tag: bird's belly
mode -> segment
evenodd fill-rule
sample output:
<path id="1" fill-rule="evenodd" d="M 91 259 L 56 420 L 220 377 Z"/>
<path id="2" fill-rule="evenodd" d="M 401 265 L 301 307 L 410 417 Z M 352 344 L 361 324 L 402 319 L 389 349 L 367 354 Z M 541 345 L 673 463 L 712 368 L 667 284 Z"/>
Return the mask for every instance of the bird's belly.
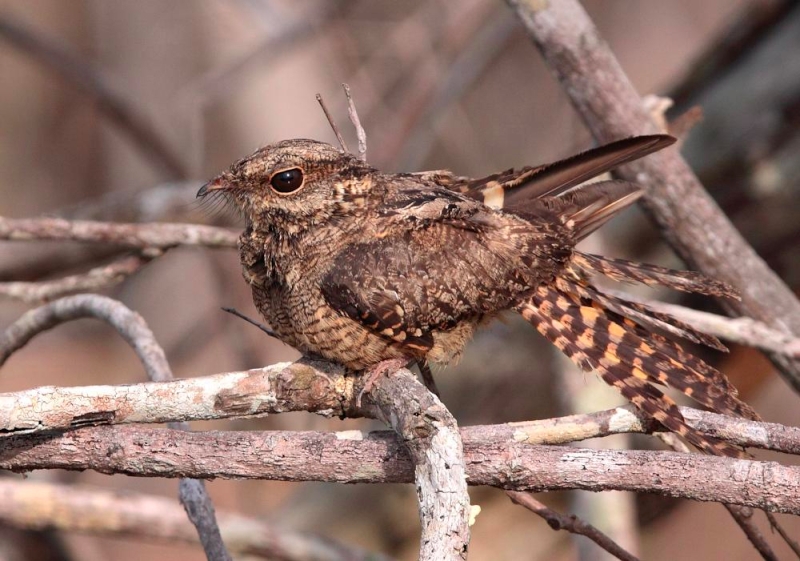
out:
<path id="1" fill-rule="evenodd" d="M 338 313 L 329 306 L 320 292 L 296 287 L 292 289 L 278 288 L 264 291 L 262 298 L 257 298 L 254 286 L 254 300 L 258 301 L 259 310 L 282 341 L 305 353 L 313 353 L 331 361 L 339 363 L 350 369 L 361 370 L 384 360 L 408 356 L 398 344 L 364 327 L 359 323 Z"/>
<path id="2" fill-rule="evenodd" d="M 353 370 L 362 370 L 385 360 L 397 358 L 424 359 L 437 364 L 445 365 L 459 358 L 465 345 L 473 335 L 479 320 L 462 322 L 452 330 L 434 332 L 434 346 L 423 355 L 369 329 L 358 322 L 338 313 L 329 306 L 320 291 L 296 286 L 291 289 L 280 287 L 265 289 L 253 285 L 254 299 L 261 313 L 281 340 L 302 352 L 315 354 Z"/>

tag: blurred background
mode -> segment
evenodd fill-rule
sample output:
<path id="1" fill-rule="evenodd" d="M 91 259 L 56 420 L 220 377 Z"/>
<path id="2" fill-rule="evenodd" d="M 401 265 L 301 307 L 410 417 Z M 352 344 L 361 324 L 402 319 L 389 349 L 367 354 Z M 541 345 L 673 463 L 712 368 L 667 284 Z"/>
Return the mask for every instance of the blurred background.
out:
<path id="1" fill-rule="evenodd" d="M 590 147 L 590 137 L 505 3 L 492 0 L 435 1 L 143 0 L 0 0 L 0 216 L 21 217 L 46 215 L 115 221 L 188 221 L 237 226 L 235 218 L 208 211 L 194 203 L 194 193 L 205 180 L 261 145 L 296 136 L 336 141 L 314 97 L 321 92 L 349 142 L 356 146 L 340 84 L 349 83 L 368 137 L 368 159 L 376 168 L 399 171 L 448 168 L 462 175 L 483 175 L 513 166 L 541 163 Z M 800 13 L 797 1 L 723 0 L 652 2 L 587 0 L 584 4 L 641 94 L 672 96 L 675 104 L 667 115 L 680 128 L 695 122 L 699 105 L 704 116 L 688 133 L 683 151 L 719 203 L 761 255 L 796 291 L 800 284 Z M 297 353 L 219 308 L 228 305 L 257 318 L 234 251 L 176 249 L 107 292 L 143 315 L 164 347 L 177 377 L 189 377 L 255 367 L 298 357 Z M 476 337 L 461 364 L 436 374 L 443 399 L 462 425 L 526 420 L 610 407 L 622 401 L 611 389 L 572 368 L 528 326 L 511 318 Z M 419 546 L 416 501 L 412 486 L 349 486 L 252 481 L 215 481 L 207 484 L 218 509 L 242 513 L 283 527 L 317 533 L 403 559 L 415 559 Z M 757 555 L 721 506 L 625 494 L 549 493 L 539 498 L 560 511 L 577 512 L 647 559 L 757 559 Z M 43 385 L 120 384 L 144 380 L 144 374 L 133 353 L 109 327 L 85 319 L 43 334 L 11 359 L 0 375 L 2 393 Z M 474 488 L 471 501 L 483 508 L 472 533 L 471 560 L 603 559 L 601 551 L 587 541 L 556 531 L 494 489 Z M 0 559 L 203 559 L 200 548 L 71 534 L 22 531 L 0 525 Z M 703 355 L 729 375 L 742 394 L 768 421 L 800 425 L 798 399 L 757 350 L 735 347 L 728 356 L 710 352 Z M 1 243 L 0 281 L 55 278 L 104 263 L 114 253 L 108 248 L 59 243 Z M 639 210 L 632 209 L 587 241 L 586 249 L 676 267 L 682 266 Z M 311 414 L 289 414 L 257 420 L 194 424 L 194 428 L 339 430 L 380 428 L 369 421 L 327 420 Z M 31 478 L 134 490 L 175 498 L 178 481 L 77 473 L 31 473 Z M 7 326 L 30 306 L 2 299 L 0 326 Z M 716 311 L 712 302 L 647 291 L 640 294 Z M 597 447 L 660 446 L 649 437 L 598 441 Z M 789 532 L 800 536 L 798 520 L 781 517 Z"/>

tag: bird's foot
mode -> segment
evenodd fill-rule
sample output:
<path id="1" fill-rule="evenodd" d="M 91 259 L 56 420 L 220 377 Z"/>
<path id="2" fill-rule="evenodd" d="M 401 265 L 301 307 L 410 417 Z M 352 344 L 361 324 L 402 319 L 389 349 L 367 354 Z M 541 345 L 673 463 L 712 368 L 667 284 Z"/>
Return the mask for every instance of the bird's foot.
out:
<path id="1" fill-rule="evenodd" d="M 363 395 L 368 392 L 371 391 L 380 376 L 385 375 L 389 375 L 395 371 L 406 366 L 409 362 L 408 359 L 399 358 L 395 358 L 382 361 L 368 368 L 364 374 L 366 378 L 363 388 L 359 393 L 356 400 L 356 406 L 360 409 Z"/>

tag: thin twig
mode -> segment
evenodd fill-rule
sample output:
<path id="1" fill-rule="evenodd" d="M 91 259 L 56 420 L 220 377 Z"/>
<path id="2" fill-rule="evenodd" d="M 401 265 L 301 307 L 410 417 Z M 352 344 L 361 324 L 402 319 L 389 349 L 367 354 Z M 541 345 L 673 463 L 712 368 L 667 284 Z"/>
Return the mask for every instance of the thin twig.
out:
<path id="1" fill-rule="evenodd" d="M 16 299 L 28 303 L 38 303 L 47 302 L 71 293 L 101 290 L 119 283 L 137 271 L 153 258 L 163 253 L 160 249 L 124 257 L 104 266 L 94 268 L 83 274 L 66 276 L 56 280 L 36 282 L 12 282 L 0 283 L 0 296 Z"/>
<path id="2" fill-rule="evenodd" d="M 324 113 L 333 131 L 336 136 L 338 142 L 343 151 L 349 153 L 350 151 L 336 123 L 329 112 L 321 94 L 316 94 L 316 98 Z"/>
<path id="3" fill-rule="evenodd" d="M 222 310 L 242 319 L 258 328 L 262 331 L 269 336 L 274 338 L 279 339 L 279 338 L 275 332 L 257 321 L 252 319 L 240 312 L 234 308 L 230 307 L 221 307 Z"/>
<path id="4" fill-rule="evenodd" d="M 135 351 L 152 382 L 172 382 L 174 378 L 165 354 L 141 316 L 117 301 L 103 296 L 83 294 L 65 297 L 30 311 L 25 314 L 5 331 L 0 341 L 0 367 L 12 353 L 22 347 L 35 336 L 62 323 L 80 318 L 93 317 L 109 323 Z M 231 561 L 230 556 L 225 548 L 214 514 L 214 507 L 202 481 L 182 479 L 179 485 L 179 497 L 190 519 L 195 526 L 207 557 L 208 561 Z M 189 431 L 188 423 L 182 421 L 167 423 L 172 429 Z"/>
<path id="5" fill-rule="evenodd" d="M 575 515 L 563 515 L 551 509 L 536 499 L 529 493 L 514 491 L 506 491 L 507 496 L 515 503 L 529 510 L 544 519 L 553 530 L 563 530 L 578 535 L 582 535 L 593 541 L 600 547 L 617 558 L 624 561 L 638 561 L 637 557 L 629 553 L 596 527 L 584 521 Z"/>
<path id="6" fill-rule="evenodd" d="M 188 177 L 188 170 L 176 152 L 168 146 L 162 137 L 143 115 L 139 114 L 122 96 L 112 90 L 101 74 L 84 63 L 80 58 L 52 40 L 44 38 L 3 16 L 0 20 L 0 36 L 25 53 L 54 72 L 96 102 L 98 109 L 125 134 L 132 140 L 134 145 L 170 179 L 182 179 Z"/>
<path id="7" fill-rule="evenodd" d="M 355 129 L 358 141 L 358 155 L 361 160 L 365 162 L 367 161 L 366 155 L 367 151 L 367 142 L 366 133 L 360 121 L 350 89 L 349 85 L 343 82 L 342 86 L 344 90 L 348 104 L 348 116 Z"/>

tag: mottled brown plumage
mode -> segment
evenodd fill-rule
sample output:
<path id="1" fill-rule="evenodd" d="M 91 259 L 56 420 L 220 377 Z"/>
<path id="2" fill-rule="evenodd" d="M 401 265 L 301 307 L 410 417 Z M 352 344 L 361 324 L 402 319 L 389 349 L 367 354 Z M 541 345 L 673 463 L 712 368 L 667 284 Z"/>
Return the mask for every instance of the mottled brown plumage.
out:
<path id="1" fill-rule="evenodd" d="M 623 140 L 550 165 L 510 170 L 475 180 L 440 171 L 405 174 L 386 174 L 329 145 L 311 140 L 288 140 L 264 148 L 238 162 L 199 191 L 198 196 L 219 193 L 243 211 L 247 225 L 239 243 L 244 275 L 252 288 L 255 304 L 281 339 L 301 351 L 322 356 L 354 370 L 363 370 L 390 359 L 446 364 L 458 358 L 477 327 L 505 310 L 516 310 L 584 370 L 594 370 L 643 411 L 705 451 L 736 456 L 740 451 L 690 429 L 677 408 L 655 385 L 673 386 L 712 410 L 755 418 L 755 413 L 741 401 L 723 375 L 654 330 L 724 349 L 718 341 L 667 315 L 601 292 L 591 282 L 591 274 L 717 296 L 735 296 L 727 286 L 699 275 L 576 252 L 575 244 L 641 196 L 635 185 L 620 181 L 601 181 L 587 186 L 581 182 L 673 143 L 673 138 L 657 135 Z"/>

